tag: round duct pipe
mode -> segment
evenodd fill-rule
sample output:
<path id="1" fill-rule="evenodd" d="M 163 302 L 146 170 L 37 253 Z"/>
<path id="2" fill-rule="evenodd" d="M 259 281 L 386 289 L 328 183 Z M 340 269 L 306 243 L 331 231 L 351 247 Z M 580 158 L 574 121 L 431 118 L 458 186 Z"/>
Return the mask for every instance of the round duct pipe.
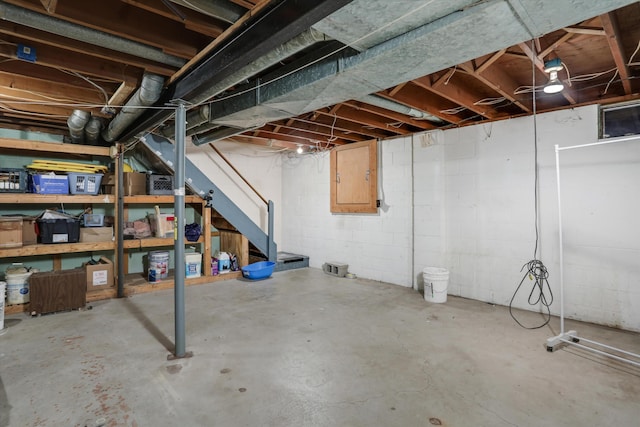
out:
<path id="1" fill-rule="evenodd" d="M 87 142 L 92 145 L 97 145 L 98 139 L 102 130 L 103 126 L 102 119 L 96 116 L 92 116 L 85 126 L 84 129 L 85 137 Z"/>
<path id="2" fill-rule="evenodd" d="M 89 121 L 90 117 L 90 113 L 82 110 L 74 110 L 70 116 L 67 121 L 72 143 L 78 144 L 82 144 L 84 141 L 84 130 L 85 126 Z"/>
<path id="3" fill-rule="evenodd" d="M 152 74 L 144 74 L 140 88 L 134 93 L 126 104 L 110 123 L 108 127 L 102 132 L 103 139 L 108 142 L 112 142 L 137 118 L 146 110 L 139 107 L 146 107 L 151 105 L 159 99 L 164 85 L 164 78 L 160 76 Z"/>

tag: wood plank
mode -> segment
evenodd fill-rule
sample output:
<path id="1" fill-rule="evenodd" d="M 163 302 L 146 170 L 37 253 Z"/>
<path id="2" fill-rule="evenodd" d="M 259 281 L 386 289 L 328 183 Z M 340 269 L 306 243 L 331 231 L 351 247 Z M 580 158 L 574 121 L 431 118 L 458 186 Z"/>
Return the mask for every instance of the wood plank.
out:
<path id="1" fill-rule="evenodd" d="M 0 203 L 7 204 L 41 204 L 58 205 L 62 203 L 71 204 L 111 204 L 115 202 L 115 198 L 114 195 L 105 194 L 92 196 L 88 195 L 67 195 L 45 194 L 21 193 L 0 193 Z"/>
<path id="2" fill-rule="evenodd" d="M 563 30 L 569 33 L 580 34 L 592 35 L 601 36 L 606 36 L 605 30 L 601 28 L 597 27 L 583 26 L 571 26 L 569 27 L 564 27 Z"/>
<path id="3" fill-rule="evenodd" d="M 248 239 L 242 234 L 230 231 L 220 231 L 220 249 L 221 251 L 236 255 L 239 267 L 243 267 L 249 264 L 249 248 Z"/>
<path id="4" fill-rule="evenodd" d="M 174 195 L 137 195 L 135 196 L 124 196 L 124 204 L 174 204 Z M 194 195 L 185 195 L 185 204 L 193 204 L 201 203 L 202 199 L 200 196 Z"/>
<path id="5" fill-rule="evenodd" d="M 138 249 L 159 247 L 163 247 L 174 246 L 175 242 L 173 237 L 164 238 L 150 237 L 140 239 L 124 240 L 123 245 L 124 249 Z M 202 235 L 199 240 L 194 242 L 185 239 L 184 241 L 185 245 L 189 245 L 198 244 L 204 243 L 204 238 Z"/>
<path id="6" fill-rule="evenodd" d="M 632 91 L 629 72 L 629 69 L 626 62 L 619 26 L 616 18 L 613 13 L 607 13 L 600 16 L 611 52 L 612 56 L 621 79 L 625 94 L 629 95 Z"/>
<path id="7" fill-rule="evenodd" d="M 58 0 L 40 0 L 41 3 L 45 9 L 47 13 L 51 14 L 55 13 L 55 11 L 57 4 Z"/>
<path id="8" fill-rule="evenodd" d="M 41 244 L 25 246 L 14 248 L 0 249 L 0 258 L 10 258 L 31 256 L 40 255 L 49 255 L 71 253 L 107 251 L 115 249 L 115 242 L 93 242 L 89 243 L 71 243 L 49 244 Z"/>
<path id="9" fill-rule="evenodd" d="M 0 33 L 8 35 L 24 40 L 58 48 L 62 48 L 68 51 L 106 61 L 124 64 L 164 76 L 169 76 L 174 73 L 177 68 L 175 67 L 149 60 L 134 55 L 111 50 L 106 47 L 98 46 L 80 41 L 72 41 L 68 38 L 44 31 L 17 25 L 7 21 L 0 21 Z M 135 81 L 130 70 L 120 78 Z M 40 62 L 40 55 L 38 50 L 38 62 Z"/>
<path id="10" fill-rule="evenodd" d="M 492 88 L 507 99 L 511 101 L 525 112 L 532 112 L 532 102 L 522 97 L 522 100 L 517 98 L 514 93 L 518 85 L 502 68 L 494 67 L 484 69 L 482 73 L 478 73 L 470 62 L 459 64 L 459 68 L 463 70 L 477 79 L 481 82 Z"/>
<path id="11" fill-rule="evenodd" d="M 83 145 L 58 143 L 20 139 L 8 138 L 0 138 L 0 148 L 17 149 L 21 150 L 62 153 L 71 154 L 84 154 L 88 155 L 110 157 L 110 147 L 87 146 Z"/>

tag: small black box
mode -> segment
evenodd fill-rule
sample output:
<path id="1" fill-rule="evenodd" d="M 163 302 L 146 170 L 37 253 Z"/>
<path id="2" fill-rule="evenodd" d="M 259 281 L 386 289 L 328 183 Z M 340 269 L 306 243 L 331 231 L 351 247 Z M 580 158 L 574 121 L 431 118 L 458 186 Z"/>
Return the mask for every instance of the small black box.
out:
<path id="1" fill-rule="evenodd" d="M 79 242 L 80 236 L 80 219 L 70 218 L 68 219 L 37 219 L 38 237 L 38 243 L 50 244 L 53 243 L 75 243 Z"/>

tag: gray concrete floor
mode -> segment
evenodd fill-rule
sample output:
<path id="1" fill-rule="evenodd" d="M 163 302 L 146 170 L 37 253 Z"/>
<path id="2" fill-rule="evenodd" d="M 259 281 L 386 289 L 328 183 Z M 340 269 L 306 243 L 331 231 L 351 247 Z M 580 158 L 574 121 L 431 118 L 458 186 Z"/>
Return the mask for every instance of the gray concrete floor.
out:
<path id="1" fill-rule="evenodd" d="M 174 337 L 172 290 L 95 303 L 92 310 L 60 313 L 33 318 L 22 315 L 7 316 L 8 331 L 0 337 L 0 426 L 204 426 L 598 426 L 637 426 L 640 418 L 640 369 L 571 347 L 548 353 L 543 344 L 557 329 L 523 330 L 512 321 L 506 308 L 450 296 L 446 304 L 428 304 L 412 289 L 364 280 L 339 279 L 310 268 L 276 273 L 268 280 L 253 282 L 234 280 L 187 288 L 187 350 L 193 351 L 194 358 L 167 361 Z M 640 354 L 640 340 L 637 334 L 576 322 L 567 322 L 583 336 Z M 520 312 L 526 321 L 539 321 L 539 314 Z"/>

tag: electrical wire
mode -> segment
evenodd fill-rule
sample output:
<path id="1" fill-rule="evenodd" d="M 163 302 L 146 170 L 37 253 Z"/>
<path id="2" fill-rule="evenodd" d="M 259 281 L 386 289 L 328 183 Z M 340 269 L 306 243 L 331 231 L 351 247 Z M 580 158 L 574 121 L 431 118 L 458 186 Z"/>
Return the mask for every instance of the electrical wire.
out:
<path id="1" fill-rule="evenodd" d="M 528 329 L 538 329 L 547 325 L 551 318 L 550 307 L 553 302 L 553 294 L 548 281 L 549 274 L 547 269 L 540 260 L 534 259 L 524 264 L 521 269 L 521 273 L 526 267 L 526 271 L 511 299 L 509 305 L 509 312 L 514 321 L 523 328 Z M 540 304 L 546 308 L 546 316 L 545 320 L 542 324 L 535 326 L 526 326 L 517 319 L 513 311 L 513 302 L 527 277 L 531 280 L 536 279 L 527 300 L 529 305 L 536 306 Z M 547 298 L 546 291 L 549 295 Z"/>
<path id="2" fill-rule="evenodd" d="M 543 327 L 549 323 L 551 317 L 550 306 L 553 301 L 553 294 L 549 285 L 548 280 L 549 275 L 547 269 L 538 257 L 539 247 L 539 177 L 538 152 L 537 111 L 536 97 L 534 92 L 532 104 L 534 151 L 534 215 L 535 243 L 532 260 L 524 264 L 520 271 L 527 270 L 513 294 L 509 304 L 509 312 L 511 316 L 517 324 L 526 329 L 538 329 Z M 537 305 L 541 304 L 546 308 L 547 316 L 544 322 L 537 326 L 528 327 L 522 324 L 515 316 L 513 312 L 513 303 L 524 282 L 527 277 L 535 281 L 527 300 L 530 305 Z M 535 67 L 535 63 L 532 57 L 532 87 L 536 88 Z M 535 44 L 532 39 L 531 51 L 535 52 Z M 545 294 L 545 285 L 549 294 L 549 298 Z"/>

